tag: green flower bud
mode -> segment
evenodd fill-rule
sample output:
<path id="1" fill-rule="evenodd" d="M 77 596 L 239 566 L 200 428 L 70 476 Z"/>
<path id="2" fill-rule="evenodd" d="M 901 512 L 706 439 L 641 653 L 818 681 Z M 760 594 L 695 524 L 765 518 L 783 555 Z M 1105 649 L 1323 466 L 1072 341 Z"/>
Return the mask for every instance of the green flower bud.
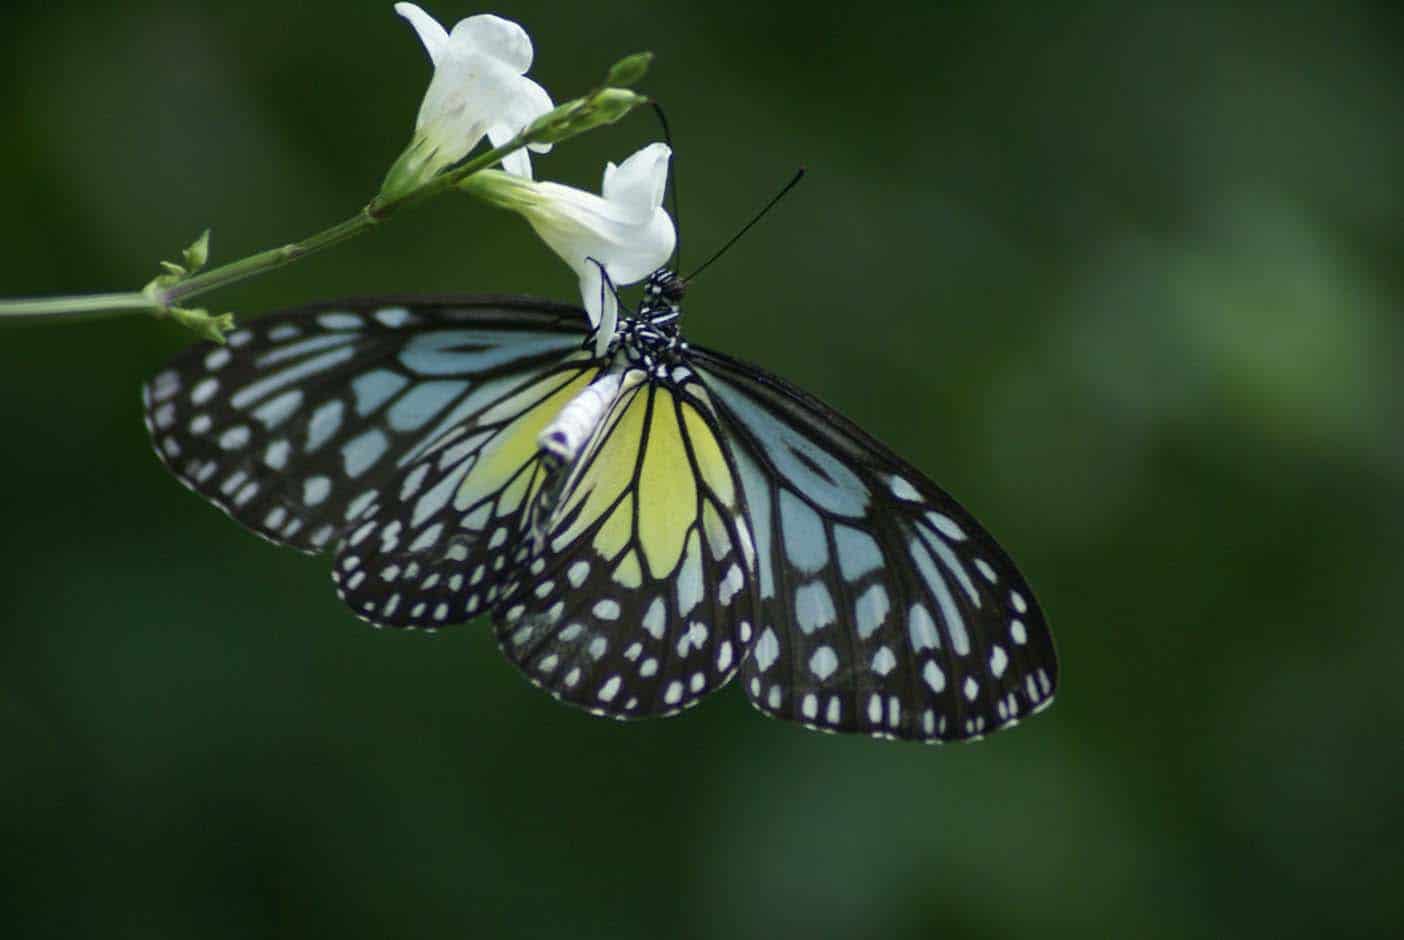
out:
<path id="1" fill-rule="evenodd" d="M 649 102 L 648 98 L 623 88 L 606 88 L 591 95 L 587 102 L 587 107 L 592 111 L 589 127 L 593 127 L 617 122 L 638 106 Z"/>
<path id="2" fill-rule="evenodd" d="M 609 69 L 605 81 L 605 85 L 619 88 L 627 88 L 636 84 L 644 78 L 650 66 L 654 56 L 652 52 L 641 52 L 626 57 L 620 60 Z"/>

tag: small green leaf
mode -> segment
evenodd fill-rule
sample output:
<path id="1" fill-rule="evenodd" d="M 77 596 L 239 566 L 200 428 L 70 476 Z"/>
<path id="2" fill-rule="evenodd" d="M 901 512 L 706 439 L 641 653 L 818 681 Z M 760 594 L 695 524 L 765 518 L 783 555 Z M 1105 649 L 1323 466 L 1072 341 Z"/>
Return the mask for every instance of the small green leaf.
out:
<path id="1" fill-rule="evenodd" d="M 231 313 L 213 315 L 201 308 L 170 307 L 164 312 L 177 323 L 205 338 L 219 344 L 225 344 L 224 334 L 235 329 L 235 320 Z"/>
<path id="2" fill-rule="evenodd" d="M 187 273 L 187 269 L 181 265 L 170 261 L 160 261 L 160 267 L 170 275 L 176 278 L 184 277 Z"/>
<path id="3" fill-rule="evenodd" d="M 207 228 L 195 241 L 182 252 L 182 261 L 187 272 L 193 273 L 203 268 L 208 261 L 211 230 Z"/>

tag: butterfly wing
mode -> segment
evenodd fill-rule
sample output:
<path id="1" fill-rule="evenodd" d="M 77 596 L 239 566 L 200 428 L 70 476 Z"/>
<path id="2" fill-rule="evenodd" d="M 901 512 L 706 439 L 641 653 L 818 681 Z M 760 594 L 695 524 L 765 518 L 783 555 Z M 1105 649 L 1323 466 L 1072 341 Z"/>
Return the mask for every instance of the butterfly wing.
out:
<path id="1" fill-rule="evenodd" d="M 560 472 L 559 491 L 539 526 L 532 559 L 521 568 L 495 611 L 500 647 L 530 680 L 564 701 L 616 718 L 634 718 L 673 714 L 725 684 L 736 672 L 751 637 L 756 614 L 752 551 L 738 479 L 706 392 L 685 367 L 665 377 L 629 370 L 618 394 L 574 463 Z"/>
<path id="2" fill-rule="evenodd" d="M 716 403 L 747 502 L 758 561 L 761 605 L 759 632 L 743 670 L 743 683 L 753 704 L 766 713 L 821 729 L 931 741 L 974 738 L 1011 724 L 1050 703 L 1058 674 L 1052 638 L 1031 590 L 1004 551 L 956 501 L 856 425 L 816 399 L 776 377 L 724 355 L 693 347 L 694 364 Z"/>
<path id="3" fill-rule="evenodd" d="M 467 545 L 480 564 L 520 519 L 536 469 L 535 431 L 576 388 L 588 383 L 598 366 L 582 349 L 587 334 L 583 313 L 571 307 L 519 298 L 481 297 L 438 302 L 382 300 L 325 304 L 268 316 L 230 335 L 227 346 L 197 344 L 179 355 L 143 389 L 147 425 L 160 458 L 182 482 L 264 538 L 312 553 L 340 545 L 335 569 L 343 596 L 357 612 L 380 623 L 430 625 L 467 619 L 468 592 L 456 595 L 452 615 L 437 616 L 452 574 L 440 572 L 442 586 L 428 578 L 450 564 L 476 585 L 492 582 L 463 551 Z M 421 574 L 410 567 L 422 557 L 431 569 Z"/>

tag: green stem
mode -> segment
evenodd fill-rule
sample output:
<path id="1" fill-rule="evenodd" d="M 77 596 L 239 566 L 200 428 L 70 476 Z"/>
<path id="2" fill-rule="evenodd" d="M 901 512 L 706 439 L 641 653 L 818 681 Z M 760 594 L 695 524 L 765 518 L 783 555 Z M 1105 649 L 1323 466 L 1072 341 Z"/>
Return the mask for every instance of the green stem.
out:
<path id="1" fill-rule="evenodd" d="M 356 236 L 378 224 L 380 219 L 364 209 L 357 215 L 302 240 L 264 251 L 192 276 L 157 291 L 156 300 L 160 306 L 169 306 L 210 291 L 282 267 L 308 255 L 324 250 Z"/>
<path id="2" fill-rule="evenodd" d="M 109 314 L 116 315 L 136 310 L 153 310 L 158 304 L 142 292 L 121 292 L 71 296 L 0 301 L 0 318 L 26 318 L 38 321 L 62 318 L 94 319 Z"/>
<path id="3" fill-rule="evenodd" d="M 592 117 L 590 113 L 597 98 L 608 105 L 600 90 L 556 111 L 564 112 L 562 127 L 543 126 L 530 133 L 525 130 L 505 144 L 440 174 L 409 192 L 387 199 L 378 196 L 353 217 L 299 241 L 268 250 L 190 276 L 168 275 L 156 279 L 142 291 L 0 301 L 0 321 L 80 320 L 112 317 L 139 310 L 157 317 L 171 317 L 210 338 L 221 342 L 223 331 L 233 327 L 229 315 L 214 317 L 201 310 L 179 308 L 178 303 L 205 293 L 278 268 L 341 243 L 378 225 L 397 211 L 440 195 L 479 171 L 497 165 L 505 157 L 531 143 L 547 140 L 557 142 L 600 123 L 611 123 L 647 99 L 630 94 L 628 102 L 618 103 L 604 116 Z M 562 131 L 572 119 L 578 122 L 572 133 Z"/>
<path id="4" fill-rule="evenodd" d="M 514 139 L 438 176 L 412 192 L 392 201 L 374 200 L 356 215 L 338 224 L 299 241 L 261 252 L 190 277 L 160 291 L 158 299 L 169 305 L 283 266 L 351 239 L 376 226 L 401 209 L 420 203 L 450 189 L 464 178 L 493 165 L 528 143 L 528 139 L 520 135 Z"/>

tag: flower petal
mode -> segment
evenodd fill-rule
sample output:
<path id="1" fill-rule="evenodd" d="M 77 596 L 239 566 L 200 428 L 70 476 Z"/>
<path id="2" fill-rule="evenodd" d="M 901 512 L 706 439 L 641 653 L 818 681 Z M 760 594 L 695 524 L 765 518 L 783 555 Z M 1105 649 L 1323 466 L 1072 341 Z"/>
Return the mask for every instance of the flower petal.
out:
<path id="1" fill-rule="evenodd" d="M 628 239 L 619 241 L 613 246 L 606 266 L 611 279 L 618 285 L 630 284 L 641 280 L 665 264 L 673 252 L 676 240 L 676 232 L 670 216 L 660 207 L 645 226 L 635 228 Z"/>
<path id="2" fill-rule="evenodd" d="M 618 299 L 605 281 L 601 266 L 590 259 L 579 270 L 579 283 L 582 302 L 591 323 L 603 333 L 613 334 L 617 321 Z"/>
<path id="3" fill-rule="evenodd" d="M 435 19 L 415 4 L 406 2 L 399 2 L 394 5 L 395 12 L 408 21 L 418 35 L 427 52 L 432 63 L 437 65 L 442 52 L 449 42 L 449 35 Z"/>
<path id="4" fill-rule="evenodd" d="M 606 200 L 622 208 L 640 221 L 646 221 L 663 202 L 671 150 L 665 143 L 654 143 L 643 148 L 616 167 L 612 162 L 606 165 L 601 192 Z"/>
<path id="5" fill-rule="evenodd" d="M 582 303 L 596 329 L 596 350 L 602 353 L 615 333 L 619 307 L 612 288 L 640 281 L 666 263 L 676 244 L 676 232 L 671 217 L 661 205 L 670 153 L 668 146 L 654 143 L 618 165 L 609 164 L 604 175 L 604 197 L 553 182 L 539 182 L 513 175 L 519 167 L 507 166 L 508 172 L 485 170 L 475 174 L 462 184 L 467 190 L 495 204 L 521 213 L 541 238 L 573 269 L 579 279 Z M 492 128 L 490 135 L 507 134 L 504 127 Z"/>
<path id="6" fill-rule="evenodd" d="M 501 160 L 501 166 L 508 173 L 531 181 L 533 177 L 531 163 L 527 148 L 522 148 L 509 154 Z M 505 124 L 497 124 L 487 128 L 487 135 L 491 144 L 494 148 L 502 146 L 510 141 L 516 136 L 517 130 Z"/>
<path id="7" fill-rule="evenodd" d="M 509 106 L 502 116 L 504 123 L 514 126 L 514 133 L 524 128 L 541 116 L 553 109 L 555 105 L 547 91 L 539 84 L 524 76 L 519 76 L 513 86 L 514 94 Z M 528 144 L 531 150 L 540 153 L 549 153 L 553 145 L 548 142 Z"/>
<path id="8" fill-rule="evenodd" d="M 475 147 L 492 124 L 500 123 L 502 115 L 514 110 L 517 84 L 525 80 L 510 69 L 491 59 L 475 55 L 465 55 L 459 48 L 451 47 L 442 55 L 420 109 L 417 125 L 451 163 L 460 159 Z"/>
<path id="9" fill-rule="evenodd" d="M 478 14 L 459 21 L 454 27 L 449 41 L 496 59 L 516 71 L 519 75 L 525 73 L 531 66 L 534 54 L 530 37 L 518 23 L 490 14 Z"/>

